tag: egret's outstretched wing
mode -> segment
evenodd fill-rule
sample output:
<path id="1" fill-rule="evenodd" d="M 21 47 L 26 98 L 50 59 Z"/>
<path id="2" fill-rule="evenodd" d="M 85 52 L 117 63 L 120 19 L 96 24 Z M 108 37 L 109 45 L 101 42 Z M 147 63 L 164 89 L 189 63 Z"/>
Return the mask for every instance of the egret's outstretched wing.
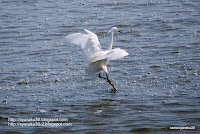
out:
<path id="1" fill-rule="evenodd" d="M 123 57 L 128 55 L 128 54 L 125 50 L 118 48 L 116 48 L 110 51 L 106 51 L 103 53 L 102 54 L 102 55 L 95 59 L 94 58 L 92 62 L 94 62 L 105 59 L 111 60 L 115 60 Z"/>
<path id="2" fill-rule="evenodd" d="M 89 35 L 87 34 L 78 33 L 74 33 L 72 34 L 71 34 L 65 37 L 65 39 L 69 42 L 73 44 L 78 45 L 84 46 L 86 44 L 89 37 Z"/>
<path id="3" fill-rule="evenodd" d="M 81 45 L 81 46 L 86 57 L 89 62 L 91 61 L 93 56 L 94 56 L 94 54 L 102 50 L 101 49 L 101 48 L 97 35 L 88 30 L 84 29 L 86 33 L 87 34 L 77 33 L 71 34 L 65 37 L 67 40 L 68 41 L 73 44 L 77 45 Z"/>

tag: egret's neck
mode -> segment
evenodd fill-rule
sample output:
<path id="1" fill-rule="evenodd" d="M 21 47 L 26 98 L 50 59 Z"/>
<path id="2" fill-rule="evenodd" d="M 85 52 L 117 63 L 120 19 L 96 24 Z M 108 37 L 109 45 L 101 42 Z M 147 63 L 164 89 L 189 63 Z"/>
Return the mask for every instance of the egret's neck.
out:
<path id="1" fill-rule="evenodd" d="M 111 38 L 109 49 L 110 50 L 112 50 L 113 40 L 113 35 L 114 33 L 113 30 L 110 34 Z"/>

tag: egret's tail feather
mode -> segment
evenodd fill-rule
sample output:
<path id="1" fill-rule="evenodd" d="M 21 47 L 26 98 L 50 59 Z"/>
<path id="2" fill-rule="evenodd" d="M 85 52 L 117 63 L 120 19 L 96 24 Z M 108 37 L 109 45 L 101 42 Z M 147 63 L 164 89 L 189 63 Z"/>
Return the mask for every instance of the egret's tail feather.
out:
<path id="1" fill-rule="evenodd" d="M 87 66 L 85 69 L 85 72 L 90 76 L 94 75 L 97 71 L 93 68 L 91 66 Z"/>

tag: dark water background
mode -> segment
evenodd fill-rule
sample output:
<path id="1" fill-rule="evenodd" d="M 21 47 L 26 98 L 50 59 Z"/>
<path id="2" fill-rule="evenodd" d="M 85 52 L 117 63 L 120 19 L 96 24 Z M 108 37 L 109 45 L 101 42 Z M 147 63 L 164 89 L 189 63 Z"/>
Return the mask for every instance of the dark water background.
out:
<path id="1" fill-rule="evenodd" d="M 10 133 L 14 132 L 23 133 L 70 133 L 137 133 L 141 132 L 152 133 L 198 133 L 200 125 L 200 93 L 199 89 L 200 73 L 200 0 L 139 0 L 131 1 L 127 0 L 115 1 L 104 0 L 94 1 L 89 0 L 77 1 L 62 0 L 58 1 L 48 0 L 49 1 L 27 0 L 0 0 L 0 123 L 0 133 Z M 91 30 L 97 34 L 103 48 L 107 48 L 110 39 L 107 33 L 114 26 L 118 27 L 123 33 L 115 35 L 114 48 L 119 47 L 126 50 L 130 55 L 120 60 L 110 62 L 109 67 L 110 78 L 115 81 L 115 85 L 120 90 L 116 93 L 110 93 L 111 87 L 105 80 L 100 79 L 96 76 L 90 77 L 85 74 L 84 67 L 86 63 L 80 47 L 67 44 L 63 38 L 67 35 L 76 32 L 83 32 L 84 28 Z M 47 126 L 31 127 L 14 127 L 8 126 L 8 119 L 12 117 L 15 118 L 68 118 L 69 122 L 72 126 L 51 127 Z M 173 126 L 185 127 L 188 126 L 195 126 L 195 130 L 169 130 Z"/>

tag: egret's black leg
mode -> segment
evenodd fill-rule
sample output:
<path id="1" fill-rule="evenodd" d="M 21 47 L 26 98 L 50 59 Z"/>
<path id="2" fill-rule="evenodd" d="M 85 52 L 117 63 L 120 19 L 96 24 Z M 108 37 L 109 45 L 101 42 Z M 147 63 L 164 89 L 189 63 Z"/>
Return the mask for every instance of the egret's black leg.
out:
<path id="1" fill-rule="evenodd" d="M 102 78 L 107 80 L 107 78 L 101 76 L 101 71 L 99 74 L 99 78 Z M 113 81 L 109 79 L 109 80 L 113 85 L 114 82 Z"/>
<path id="2" fill-rule="evenodd" d="M 113 88 L 114 89 L 111 91 L 115 92 L 119 90 L 115 88 L 111 81 L 113 80 L 109 80 L 107 72 L 106 74 L 106 78 L 108 82 Z"/>
<path id="3" fill-rule="evenodd" d="M 101 71 L 99 74 L 99 78 L 108 79 L 106 78 L 101 76 Z"/>

